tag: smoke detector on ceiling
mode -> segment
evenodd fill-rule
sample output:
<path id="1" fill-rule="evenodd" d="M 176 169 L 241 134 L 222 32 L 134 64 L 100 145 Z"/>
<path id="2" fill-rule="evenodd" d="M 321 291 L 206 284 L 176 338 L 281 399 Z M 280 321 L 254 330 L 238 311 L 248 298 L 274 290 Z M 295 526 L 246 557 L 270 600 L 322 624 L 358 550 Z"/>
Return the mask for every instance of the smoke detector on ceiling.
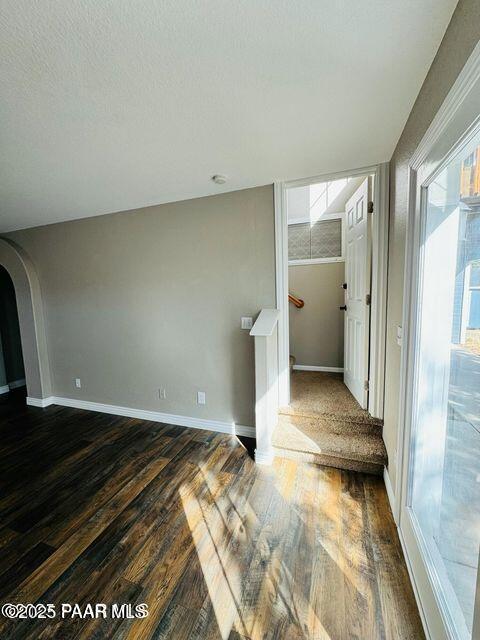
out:
<path id="1" fill-rule="evenodd" d="M 227 180 L 227 176 L 219 174 L 216 174 L 211 177 L 211 180 L 215 183 L 220 185 L 225 184 Z"/>

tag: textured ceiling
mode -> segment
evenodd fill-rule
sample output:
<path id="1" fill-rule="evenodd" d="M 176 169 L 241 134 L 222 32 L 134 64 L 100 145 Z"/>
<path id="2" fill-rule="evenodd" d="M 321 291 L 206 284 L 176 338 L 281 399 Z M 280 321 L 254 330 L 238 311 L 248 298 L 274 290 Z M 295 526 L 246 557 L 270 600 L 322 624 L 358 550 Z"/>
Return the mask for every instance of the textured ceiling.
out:
<path id="1" fill-rule="evenodd" d="M 67 0 L 47 3 L 41 0 L 2 0 L 0 12 L 0 232 L 20 228 L 188 198 L 371 164 L 389 159 L 454 9 L 455 0 L 240 0 L 228 3 L 223 0 Z M 217 186 L 208 179 L 216 172 L 230 176 L 226 185 Z"/>

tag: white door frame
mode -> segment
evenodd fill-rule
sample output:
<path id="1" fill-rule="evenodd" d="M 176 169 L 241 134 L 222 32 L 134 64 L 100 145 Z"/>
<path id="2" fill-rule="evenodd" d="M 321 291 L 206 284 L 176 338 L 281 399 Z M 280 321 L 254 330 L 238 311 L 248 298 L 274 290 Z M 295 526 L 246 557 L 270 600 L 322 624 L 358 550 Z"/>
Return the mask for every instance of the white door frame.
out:
<path id="1" fill-rule="evenodd" d="M 374 211 L 372 219 L 372 277 L 370 335 L 370 369 L 369 380 L 370 384 L 368 410 L 373 417 L 383 419 L 384 401 L 387 286 L 389 201 L 389 163 L 383 163 L 377 165 L 321 175 L 303 179 L 280 182 L 276 182 L 274 186 L 275 215 L 276 291 L 276 305 L 280 312 L 278 327 L 279 399 L 280 406 L 288 405 L 290 401 L 289 366 L 289 319 L 288 296 L 288 228 L 286 194 L 288 188 L 305 186 L 331 180 L 368 175 L 374 175 Z"/>
<path id="2" fill-rule="evenodd" d="M 439 578 L 416 549 L 425 549 L 420 533 L 415 527 L 409 512 L 410 477 L 414 415 L 414 394 L 417 368 L 419 295 L 422 223 L 421 207 L 423 194 L 419 170 L 426 177 L 442 170 L 459 149 L 473 137 L 480 126 L 478 107 L 480 103 L 480 42 L 475 48 L 418 146 L 409 163 L 408 188 L 408 210 L 403 300 L 403 342 L 401 356 L 400 398 L 397 439 L 397 472 L 393 494 L 389 493 L 393 513 L 399 529 L 399 534 L 426 634 L 431 640 L 456 638 L 445 602 L 434 588 Z M 480 639 L 480 610 L 476 606 L 473 639 Z M 388 488 L 390 481 L 387 471 L 385 479 Z"/>

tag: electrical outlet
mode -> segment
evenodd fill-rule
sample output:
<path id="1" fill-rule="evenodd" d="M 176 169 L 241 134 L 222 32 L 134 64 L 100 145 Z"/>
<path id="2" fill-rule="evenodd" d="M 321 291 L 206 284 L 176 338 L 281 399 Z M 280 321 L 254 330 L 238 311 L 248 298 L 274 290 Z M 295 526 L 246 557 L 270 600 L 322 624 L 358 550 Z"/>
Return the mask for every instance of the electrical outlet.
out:
<path id="1" fill-rule="evenodd" d="M 166 389 L 164 388 L 159 388 L 158 392 L 159 396 L 159 399 L 166 399 Z"/>
<path id="2" fill-rule="evenodd" d="M 81 380 L 80 378 L 76 378 L 75 381 L 75 387 L 77 388 L 81 388 Z"/>
<path id="3" fill-rule="evenodd" d="M 253 318 L 251 317 L 242 317 L 241 320 L 241 329 L 249 330 L 252 329 L 253 323 Z"/>
<path id="4" fill-rule="evenodd" d="M 206 403 L 206 393 L 203 391 L 198 391 L 197 394 L 197 404 L 205 405 Z"/>

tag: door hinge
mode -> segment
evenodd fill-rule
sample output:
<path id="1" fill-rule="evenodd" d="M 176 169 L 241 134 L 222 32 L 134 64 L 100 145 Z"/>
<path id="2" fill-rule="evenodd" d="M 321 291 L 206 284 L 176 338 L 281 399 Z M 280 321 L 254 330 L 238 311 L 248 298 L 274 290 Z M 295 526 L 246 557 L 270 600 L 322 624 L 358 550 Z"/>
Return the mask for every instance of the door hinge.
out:
<path id="1" fill-rule="evenodd" d="M 369 213 L 373 213 L 374 209 L 374 205 L 373 201 L 369 201 L 368 203 L 367 212 Z"/>
<path id="2" fill-rule="evenodd" d="M 371 294 L 369 293 L 366 294 L 366 300 L 365 298 L 366 305 L 370 305 L 371 303 Z"/>
<path id="3" fill-rule="evenodd" d="M 369 380 L 365 380 L 364 385 L 364 390 L 368 391 L 369 389 Z"/>

